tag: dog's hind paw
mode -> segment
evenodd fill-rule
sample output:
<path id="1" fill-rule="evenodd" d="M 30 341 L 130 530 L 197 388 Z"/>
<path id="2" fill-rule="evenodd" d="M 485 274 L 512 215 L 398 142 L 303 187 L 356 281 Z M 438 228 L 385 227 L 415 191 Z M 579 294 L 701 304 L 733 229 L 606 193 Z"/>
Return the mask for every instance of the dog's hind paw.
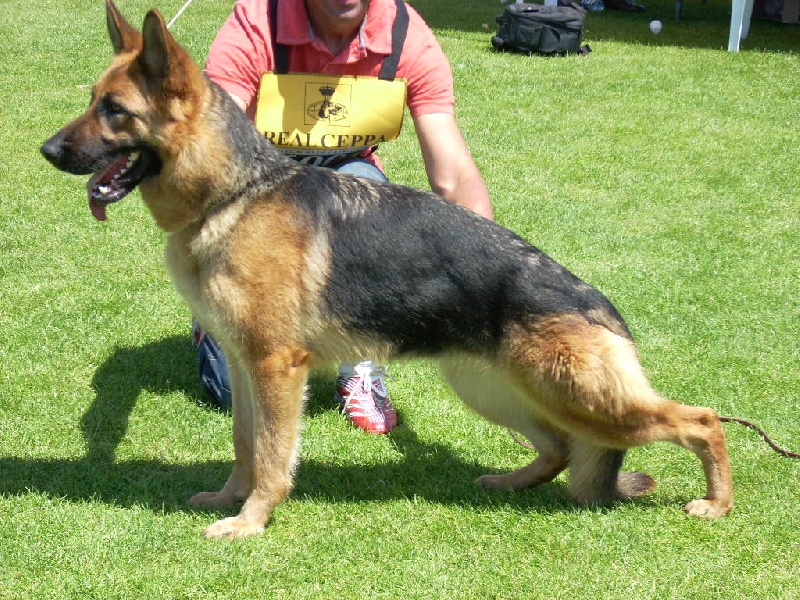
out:
<path id="1" fill-rule="evenodd" d="M 196 494 L 189 499 L 188 504 L 191 508 L 200 508 L 213 510 L 217 510 L 230 508 L 237 502 L 233 495 L 220 491 L 218 492 L 201 492 Z"/>
<path id="2" fill-rule="evenodd" d="M 657 488 L 658 484 L 649 474 L 638 472 L 619 472 L 616 487 L 616 494 L 619 499 L 625 501 L 640 497 Z"/>
<path id="3" fill-rule="evenodd" d="M 231 539 L 235 538 L 259 535 L 264 532 L 264 525 L 259 523 L 247 520 L 239 516 L 222 519 L 214 523 L 205 529 L 204 534 L 206 538 L 212 539 Z"/>
<path id="4" fill-rule="evenodd" d="M 513 479 L 507 475 L 484 475 L 477 478 L 474 482 L 475 484 L 484 488 L 508 491 L 510 491 L 518 488 L 514 483 Z"/>
<path id="5" fill-rule="evenodd" d="M 732 508 L 732 503 L 728 502 L 722 502 L 718 500 L 700 499 L 688 503 L 684 507 L 685 512 L 692 516 L 716 519 L 724 516 L 730 512 Z"/>

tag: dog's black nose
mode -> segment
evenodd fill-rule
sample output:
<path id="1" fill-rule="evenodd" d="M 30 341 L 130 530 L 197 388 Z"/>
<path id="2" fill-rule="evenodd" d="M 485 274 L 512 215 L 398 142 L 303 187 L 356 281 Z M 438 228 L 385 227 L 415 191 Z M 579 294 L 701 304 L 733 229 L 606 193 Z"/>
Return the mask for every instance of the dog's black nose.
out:
<path id="1" fill-rule="evenodd" d="M 47 140 L 41 147 L 40 150 L 42 154 L 48 161 L 57 166 L 59 165 L 63 156 L 63 144 L 60 135 L 58 134 Z"/>

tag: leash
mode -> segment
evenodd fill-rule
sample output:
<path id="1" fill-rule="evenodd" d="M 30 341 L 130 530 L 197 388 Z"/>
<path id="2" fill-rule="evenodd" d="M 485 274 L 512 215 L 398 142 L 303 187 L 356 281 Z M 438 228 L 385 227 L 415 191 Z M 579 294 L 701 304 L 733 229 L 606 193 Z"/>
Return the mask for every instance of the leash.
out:
<path id="1" fill-rule="evenodd" d="M 774 451 L 784 457 L 795 459 L 800 459 L 800 453 L 790 451 L 777 445 L 763 429 L 751 422 L 740 418 L 734 417 L 719 416 L 719 420 L 722 422 L 736 423 L 756 431 L 769 446 Z M 535 450 L 534 446 L 525 440 L 521 439 L 515 431 L 509 429 L 508 431 L 517 444 L 525 448 L 531 450 Z"/>
<path id="2" fill-rule="evenodd" d="M 796 459 L 800 458 L 800 453 L 792 452 L 777 445 L 767 434 L 764 430 L 753 423 L 740 418 L 720 416 L 719 419 L 723 422 L 731 422 L 740 424 L 757 432 L 768 445 L 776 452 L 784 457 Z"/>
<path id="3" fill-rule="evenodd" d="M 167 29 L 170 29 L 175 22 L 189 6 L 194 0 L 187 0 L 172 19 L 166 25 Z"/>

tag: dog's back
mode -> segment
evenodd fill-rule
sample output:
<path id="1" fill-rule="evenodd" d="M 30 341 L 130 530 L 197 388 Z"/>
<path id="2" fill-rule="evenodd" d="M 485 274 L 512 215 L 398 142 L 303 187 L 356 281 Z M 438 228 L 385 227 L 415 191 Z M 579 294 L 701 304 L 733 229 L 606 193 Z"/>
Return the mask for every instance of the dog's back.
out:
<path id="1" fill-rule="evenodd" d="M 512 232 L 432 194 L 396 185 L 346 179 L 317 171 L 302 176 L 316 188 L 312 201 L 326 202 L 328 210 L 320 225 L 328 230 L 331 252 L 331 270 L 324 297 L 329 309 L 354 329 L 390 336 L 398 353 L 435 353 L 455 349 L 473 352 L 492 352 L 511 323 L 526 322 L 566 312 L 583 315 L 588 321 L 601 324 L 620 336 L 631 337 L 621 317 L 605 296 Z"/>

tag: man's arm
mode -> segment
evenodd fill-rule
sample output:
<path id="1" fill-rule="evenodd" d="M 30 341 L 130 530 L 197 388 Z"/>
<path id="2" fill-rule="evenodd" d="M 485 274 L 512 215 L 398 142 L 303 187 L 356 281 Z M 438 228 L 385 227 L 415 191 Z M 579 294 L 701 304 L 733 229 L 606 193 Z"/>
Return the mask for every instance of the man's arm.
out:
<path id="1" fill-rule="evenodd" d="M 245 101 L 241 98 L 235 94 L 228 92 L 228 94 L 237 106 L 245 113 L 247 109 L 247 105 Z"/>
<path id="2" fill-rule="evenodd" d="M 485 184 L 464 141 L 453 115 L 444 113 L 423 114 L 414 118 L 415 127 L 431 189 L 436 193 L 467 208 L 493 221 L 492 204 Z"/>

